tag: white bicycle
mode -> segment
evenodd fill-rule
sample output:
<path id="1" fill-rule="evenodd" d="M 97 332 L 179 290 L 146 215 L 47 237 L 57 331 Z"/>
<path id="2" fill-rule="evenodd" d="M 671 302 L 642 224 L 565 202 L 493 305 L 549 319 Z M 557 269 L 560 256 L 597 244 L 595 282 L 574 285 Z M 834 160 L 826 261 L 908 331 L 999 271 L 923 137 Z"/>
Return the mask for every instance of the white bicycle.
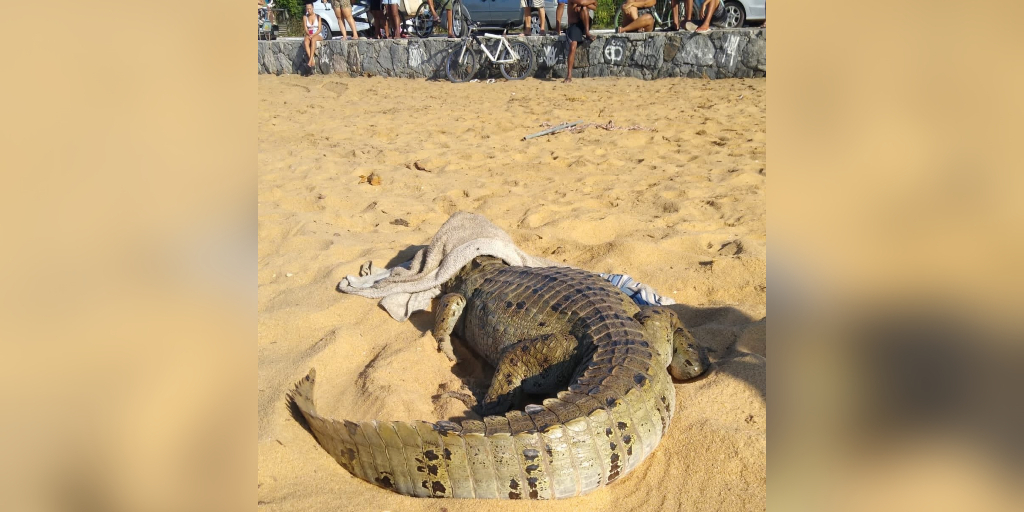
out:
<path id="1" fill-rule="evenodd" d="M 488 33 L 483 34 L 484 39 L 495 40 L 494 48 L 488 48 L 486 43 L 475 34 L 477 25 L 471 23 L 469 32 L 447 58 L 446 73 L 449 80 L 454 83 L 465 82 L 472 78 L 477 71 L 479 64 L 474 45 L 480 48 L 492 64 L 498 64 L 502 76 L 509 80 L 520 80 L 528 76 L 534 66 L 534 54 L 531 48 L 523 41 L 517 41 L 509 42 L 506 36 L 508 29 L 511 24 L 505 28 L 500 36 Z"/>

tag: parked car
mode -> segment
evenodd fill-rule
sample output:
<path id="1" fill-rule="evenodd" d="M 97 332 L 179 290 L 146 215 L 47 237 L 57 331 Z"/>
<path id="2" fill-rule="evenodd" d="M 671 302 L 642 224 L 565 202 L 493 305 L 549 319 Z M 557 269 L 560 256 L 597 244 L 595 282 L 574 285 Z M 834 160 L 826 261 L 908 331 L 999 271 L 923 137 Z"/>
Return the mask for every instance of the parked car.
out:
<path id="1" fill-rule="evenodd" d="M 315 14 L 321 17 L 324 22 L 321 27 L 321 34 L 324 40 L 329 40 L 334 36 L 340 36 L 342 32 L 339 22 L 331 4 L 328 3 L 323 0 L 316 0 L 310 3 L 312 3 Z M 368 37 L 371 33 L 371 26 L 368 22 L 368 7 L 367 2 L 359 2 L 356 0 L 351 0 L 354 21 L 356 22 L 356 30 L 360 37 Z M 347 33 L 351 37 L 350 29 L 346 28 Z"/>
<path id="2" fill-rule="evenodd" d="M 736 28 L 741 27 L 750 22 L 764 22 L 766 19 L 766 0 L 724 0 L 725 14 L 725 21 L 720 25 L 726 28 Z"/>
<path id="3" fill-rule="evenodd" d="M 485 27 L 504 27 L 511 21 L 523 20 L 523 10 L 520 6 L 520 0 L 462 0 L 464 5 L 470 13 L 473 21 Z M 545 0 L 546 30 L 553 30 L 555 26 L 555 14 L 557 5 L 556 0 Z M 539 13 L 533 9 L 532 18 L 532 34 L 539 34 Z"/>

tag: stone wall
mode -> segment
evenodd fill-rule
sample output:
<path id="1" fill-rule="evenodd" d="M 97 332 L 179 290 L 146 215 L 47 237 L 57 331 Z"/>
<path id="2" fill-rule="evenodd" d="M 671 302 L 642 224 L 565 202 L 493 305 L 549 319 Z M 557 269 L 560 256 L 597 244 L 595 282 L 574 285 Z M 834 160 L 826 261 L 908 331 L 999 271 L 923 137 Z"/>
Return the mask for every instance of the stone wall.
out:
<path id="1" fill-rule="evenodd" d="M 627 76 L 648 80 L 665 77 L 699 77 L 718 78 L 766 76 L 766 29 L 747 29 L 715 30 L 708 34 L 681 32 L 642 34 L 635 33 L 598 35 L 597 40 L 577 48 L 574 77 Z M 370 40 L 346 41 L 334 40 L 321 43 L 314 71 L 305 67 L 306 57 L 300 40 L 258 41 L 258 74 L 329 73 L 415 78 L 445 78 L 445 60 L 459 40 L 440 38 L 415 39 L 403 40 Z M 567 50 L 565 36 L 525 37 L 535 54 L 534 77 L 565 77 Z M 476 78 L 487 78 L 501 76 L 496 68 L 485 62 Z"/>

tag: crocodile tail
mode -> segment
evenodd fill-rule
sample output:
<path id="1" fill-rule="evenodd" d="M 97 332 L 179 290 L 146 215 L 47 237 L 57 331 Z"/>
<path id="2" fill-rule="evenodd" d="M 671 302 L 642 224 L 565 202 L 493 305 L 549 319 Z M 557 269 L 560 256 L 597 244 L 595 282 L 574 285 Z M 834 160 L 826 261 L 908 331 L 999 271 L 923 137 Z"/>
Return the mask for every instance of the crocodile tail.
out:
<path id="1" fill-rule="evenodd" d="M 313 404 L 315 372 L 311 372 L 297 383 L 289 398 L 299 410 L 319 444 L 348 471 L 358 478 L 401 494 L 420 497 L 487 498 L 496 499 L 553 499 L 582 495 L 615 480 L 637 465 L 649 453 L 642 450 L 634 451 L 629 434 L 641 434 L 639 427 L 635 431 L 621 400 L 615 408 L 603 405 L 583 394 L 568 392 L 559 393 L 559 398 L 546 400 L 543 406 L 529 406 L 525 412 L 511 411 L 504 416 L 489 416 L 483 421 L 466 420 L 461 425 L 452 422 L 340 421 L 319 416 Z"/>

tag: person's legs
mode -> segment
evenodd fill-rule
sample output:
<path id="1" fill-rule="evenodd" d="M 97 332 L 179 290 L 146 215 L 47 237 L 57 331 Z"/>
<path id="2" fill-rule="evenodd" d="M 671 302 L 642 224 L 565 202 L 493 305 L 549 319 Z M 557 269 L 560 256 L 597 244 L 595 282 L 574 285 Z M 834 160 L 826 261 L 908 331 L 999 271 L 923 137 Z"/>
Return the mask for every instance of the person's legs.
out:
<path id="1" fill-rule="evenodd" d="M 532 11 L 530 5 L 523 6 L 524 18 L 524 35 L 530 36 L 532 28 L 531 25 L 531 17 Z"/>
<path id="2" fill-rule="evenodd" d="M 379 11 L 371 11 L 372 23 L 373 29 L 371 38 L 380 38 L 381 30 L 382 28 L 383 12 Z"/>
<path id="3" fill-rule="evenodd" d="M 561 23 L 566 4 L 559 2 L 556 8 L 555 32 L 556 36 L 561 34 Z"/>
<path id="4" fill-rule="evenodd" d="M 693 4 L 694 0 L 685 0 L 685 20 L 688 21 L 693 19 Z"/>
<path id="5" fill-rule="evenodd" d="M 590 12 L 588 8 L 584 6 L 581 8 L 579 16 L 584 27 L 584 33 L 586 38 L 590 41 L 596 40 L 596 36 L 593 36 L 590 32 L 590 25 L 591 21 Z"/>
<path id="6" fill-rule="evenodd" d="M 719 0 L 705 0 L 701 8 L 701 12 L 702 24 L 694 32 L 707 32 L 710 28 L 710 24 L 712 20 L 712 16 L 718 5 Z"/>
<path id="7" fill-rule="evenodd" d="M 399 12 L 398 3 L 388 4 L 389 11 L 391 18 L 391 24 L 393 28 L 393 32 L 392 37 L 397 39 L 401 37 L 401 17 Z"/>
<path id="8" fill-rule="evenodd" d="M 616 30 L 619 33 L 638 31 L 649 32 L 653 31 L 654 23 L 654 18 L 649 14 L 644 14 L 637 19 L 626 26 Z"/>
<path id="9" fill-rule="evenodd" d="M 679 0 L 672 0 L 671 3 L 672 13 L 672 17 L 674 30 L 678 31 L 682 26 L 679 19 Z M 685 18 L 683 21 L 686 22 Z"/>
<path id="10" fill-rule="evenodd" d="M 539 23 L 540 35 L 546 35 L 546 29 L 547 27 L 545 18 L 546 16 L 545 10 L 542 3 L 540 8 L 538 8 L 539 14 Z"/>
<path id="11" fill-rule="evenodd" d="M 312 69 L 314 66 L 315 55 L 317 44 L 321 39 L 322 39 L 318 32 L 310 38 L 310 44 L 309 59 L 308 66 Z"/>
<path id="12" fill-rule="evenodd" d="M 359 38 L 351 8 L 342 8 L 342 12 L 344 17 L 352 31 L 352 38 L 355 39 L 359 39 Z M 344 34 L 344 27 L 343 29 L 342 29 Z"/>
<path id="13" fill-rule="evenodd" d="M 311 38 L 307 36 L 303 40 L 303 47 L 306 52 L 307 56 L 307 63 L 311 62 L 311 58 L 312 52 L 310 45 Z"/>
<path id="14" fill-rule="evenodd" d="M 575 41 L 570 41 L 570 49 L 569 54 L 567 60 L 567 75 L 563 82 L 564 83 L 570 83 L 572 80 L 572 72 L 574 64 L 574 58 L 576 51 L 578 43 Z"/>
<path id="15" fill-rule="evenodd" d="M 335 4 L 333 9 L 339 24 L 339 28 L 341 32 L 341 37 L 343 40 L 347 38 L 347 34 L 345 22 L 341 8 L 339 4 Z"/>
<path id="16" fill-rule="evenodd" d="M 446 12 L 447 19 L 448 35 L 449 38 L 453 38 L 455 37 L 453 25 L 454 21 L 454 15 L 453 11 L 450 7 Z"/>

